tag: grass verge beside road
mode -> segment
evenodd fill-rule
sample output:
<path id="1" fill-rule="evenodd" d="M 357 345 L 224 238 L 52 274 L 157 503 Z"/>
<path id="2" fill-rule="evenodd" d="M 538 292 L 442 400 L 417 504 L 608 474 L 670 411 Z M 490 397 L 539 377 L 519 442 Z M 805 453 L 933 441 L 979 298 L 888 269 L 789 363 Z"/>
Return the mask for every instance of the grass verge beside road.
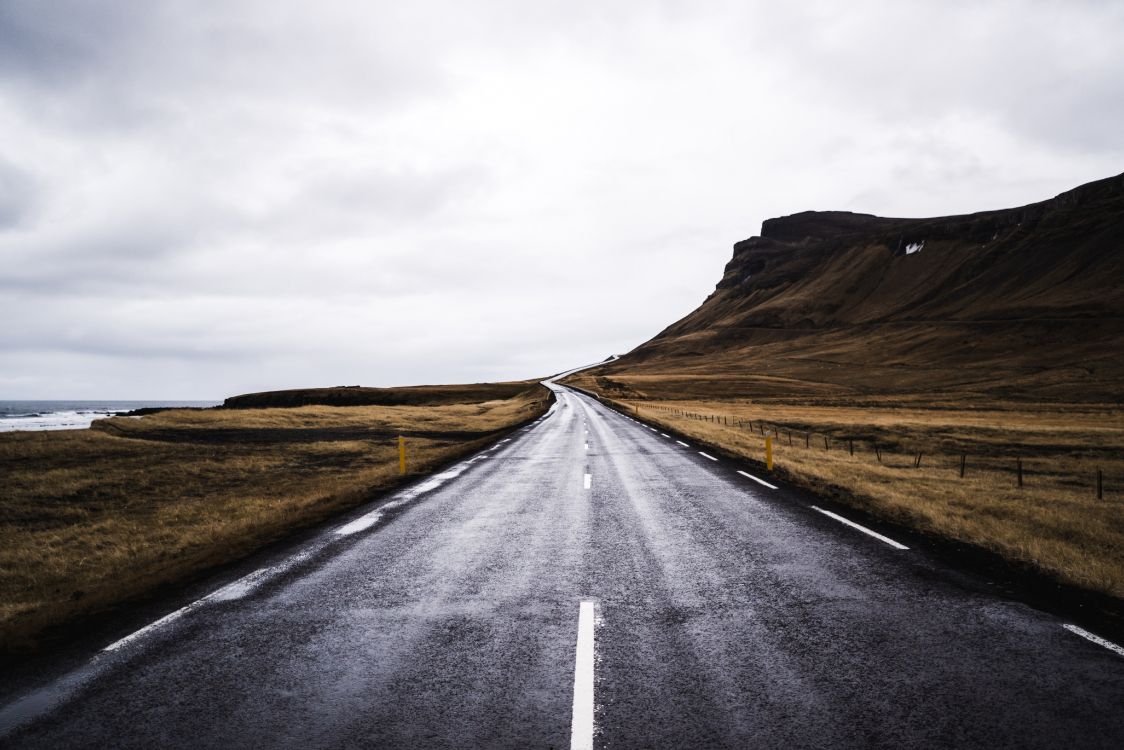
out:
<path id="1" fill-rule="evenodd" d="M 922 399 L 879 400 L 870 404 L 781 403 L 727 399 L 639 399 L 635 390 L 629 397 L 611 399 L 616 405 L 645 419 L 752 461 L 763 462 L 765 434 L 772 436 L 776 474 L 797 484 L 890 521 L 990 551 L 1083 589 L 1124 599 L 1124 413 L 1117 405 L 993 403 L 977 408 L 927 405 Z M 1103 500 L 1096 497 L 1097 469 L 1103 474 Z M 595 381 L 576 384 L 597 392 Z M 1022 464 L 1023 485 L 1018 487 L 1018 466 Z"/>
<path id="2" fill-rule="evenodd" d="M 5 477 L 0 502 L 0 655 L 10 658 L 33 649 L 45 630 L 189 579 L 203 571 L 237 560 L 297 530 L 359 505 L 400 484 L 396 434 L 408 435 L 408 479 L 430 472 L 495 440 L 500 434 L 542 414 L 551 402 L 548 390 L 530 382 L 523 388 L 480 389 L 473 402 L 386 406 L 306 406 L 298 408 L 171 410 L 139 418 L 119 417 L 97 421 L 91 430 L 0 433 L 0 472 Z"/>

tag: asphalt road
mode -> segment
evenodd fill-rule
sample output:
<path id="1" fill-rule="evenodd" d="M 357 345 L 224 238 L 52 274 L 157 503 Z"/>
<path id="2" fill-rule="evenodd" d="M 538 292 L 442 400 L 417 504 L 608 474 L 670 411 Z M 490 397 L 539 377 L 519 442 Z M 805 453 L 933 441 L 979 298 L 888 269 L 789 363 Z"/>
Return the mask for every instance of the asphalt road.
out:
<path id="1" fill-rule="evenodd" d="M 554 385 L 560 396 L 551 413 L 505 442 L 352 516 L 276 561 L 110 645 L 85 664 L 0 710 L 0 743 L 6 747 L 231 748 L 471 747 L 857 747 L 1124 748 L 1124 656 L 1067 628 L 1057 618 L 995 595 L 969 575 L 815 510 L 804 493 L 763 486 L 726 459 L 717 459 Z"/>

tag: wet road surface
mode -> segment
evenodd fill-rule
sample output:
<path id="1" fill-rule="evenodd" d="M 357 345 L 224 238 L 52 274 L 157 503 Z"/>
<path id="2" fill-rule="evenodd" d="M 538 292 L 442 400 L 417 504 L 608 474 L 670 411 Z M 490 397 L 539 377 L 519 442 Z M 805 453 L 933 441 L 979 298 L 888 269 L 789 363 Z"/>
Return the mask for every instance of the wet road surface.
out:
<path id="1" fill-rule="evenodd" d="M 812 508 L 805 494 L 761 484 L 734 465 L 607 409 L 589 397 L 552 385 L 559 399 L 547 416 L 484 452 L 352 516 L 282 558 L 109 645 L 83 666 L 0 709 L 0 746 L 25 748 L 655 747 L 1124 747 L 1124 655 L 1064 628 L 1063 620 L 991 594 L 971 577 Z"/>

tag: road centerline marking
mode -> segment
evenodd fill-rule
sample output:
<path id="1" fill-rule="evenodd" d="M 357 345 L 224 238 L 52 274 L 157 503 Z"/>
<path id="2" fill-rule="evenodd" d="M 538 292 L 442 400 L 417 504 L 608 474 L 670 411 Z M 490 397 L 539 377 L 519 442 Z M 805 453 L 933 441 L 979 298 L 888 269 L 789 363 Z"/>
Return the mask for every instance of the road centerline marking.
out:
<path id="1" fill-rule="evenodd" d="M 591 489 L 591 478 L 592 480 L 591 474 L 585 472 L 584 477 L 584 489 Z"/>
<path id="2" fill-rule="evenodd" d="M 682 441 L 676 440 L 677 441 L 675 442 L 684 447 L 689 448 L 690 446 Z"/>
<path id="3" fill-rule="evenodd" d="M 706 453 L 701 451 L 699 451 L 699 455 L 700 455 L 710 460 L 714 461 L 718 461 L 718 459 L 717 458 Z"/>
<path id="4" fill-rule="evenodd" d="M 581 601 L 579 608 L 578 631 L 575 652 L 574 687 L 571 732 L 571 750 L 592 750 L 594 729 L 594 706 L 595 624 L 594 601 Z"/>
<path id="5" fill-rule="evenodd" d="M 887 537 L 836 514 L 813 505 L 811 508 L 846 525 L 851 527 L 877 539 L 899 550 L 908 550 L 908 547 Z"/>
<path id="6" fill-rule="evenodd" d="M 1124 648 L 1112 642 L 1098 636 L 1075 625 L 1069 624 L 1063 624 L 1063 628 L 1091 642 L 1101 646 L 1115 653 L 1120 656 L 1124 657 Z"/>
<path id="7" fill-rule="evenodd" d="M 762 485 L 771 489 L 777 489 L 777 486 L 769 483 L 764 480 L 746 472 L 739 470 L 738 469 L 737 473 L 758 483 Z"/>

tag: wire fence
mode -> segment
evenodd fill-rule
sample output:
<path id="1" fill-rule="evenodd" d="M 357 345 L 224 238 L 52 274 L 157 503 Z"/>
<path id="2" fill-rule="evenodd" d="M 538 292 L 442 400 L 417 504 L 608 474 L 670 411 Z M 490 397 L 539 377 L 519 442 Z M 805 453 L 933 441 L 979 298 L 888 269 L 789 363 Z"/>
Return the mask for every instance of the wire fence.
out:
<path id="1" fill-rule="evenodd" d="M 743 416 L 697 411 L 658 404 L 616 402 L 638 414 L 645 409 L 690 421 L 698 421 L 761 437 L 772 437 L 774 446 L 826 452 L 842 452 L 853 458 L 872 460 L 878 464 L 900 468 L 949 470 L 961 479 L 986 472 L 1007 477 L 1011 486 L 1021 489 L 1037 482 L 1060 485 L 1071 491 L 1086 492 L 1101 501 L 1109 494 L 1120 495 L 1119 477 L 1113 475 L 1114 484 L 1109 487 L 1109 468 L 1119 473 L 1121 456 L 1118 449 L 1095 446 L 1069 446 L 1067 451 L 1050 454 L 1037 447 L 973 443 L 948 439 L 928 443 L 914 436 L 897 435 L 887 432 L 868 434 L 843 425 L 825 429 L 760 418 L 750 419 Z"/>

